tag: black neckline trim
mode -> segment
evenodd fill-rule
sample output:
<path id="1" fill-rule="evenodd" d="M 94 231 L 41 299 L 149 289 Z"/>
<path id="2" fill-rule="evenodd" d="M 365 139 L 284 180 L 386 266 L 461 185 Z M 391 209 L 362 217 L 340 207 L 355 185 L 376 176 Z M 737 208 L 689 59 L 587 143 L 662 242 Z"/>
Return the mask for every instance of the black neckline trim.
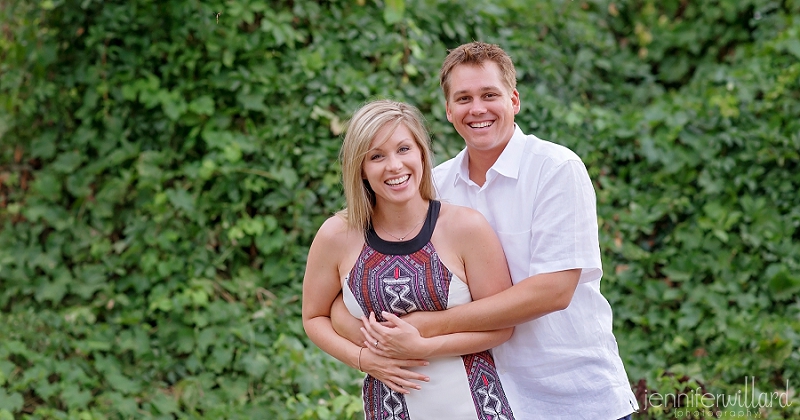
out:
<path id="1" fill-rule="evenodd" d="M 420 250 L 430 241 L 438 218 L 440 207 L 440 202 L 435 200 L 430 200 L 428 210 L 425 221 L 419 233 L 414 237 L 408 240 L 396 242 L 387 241 L 379 237 L 371 223 L 369 225 L 366 234 L 366 244 L 378 252 L 388 255 L 402 255 L 411 254 Z"/>

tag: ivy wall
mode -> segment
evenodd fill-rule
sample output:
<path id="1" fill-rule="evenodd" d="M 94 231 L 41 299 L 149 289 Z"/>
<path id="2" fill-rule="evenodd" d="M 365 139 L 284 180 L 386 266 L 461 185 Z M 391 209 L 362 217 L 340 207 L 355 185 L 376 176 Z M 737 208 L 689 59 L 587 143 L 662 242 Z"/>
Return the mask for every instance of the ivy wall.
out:
<path id="1" fill-rule="evenodd" d="M 728 396 L 749 387 L 770 395 L 771 407 L 748 408 L 766 418 L 798 418 L 800 403 L 791 394 L 800 381 L 800 21 L 800 0 L 467 1 L 463 0 L 201 1 L 1 0 L 0 5 L 0 419 L 348 419 L 360 417 L 359 374 L 323 354 L 306 339 L 300 321 L 300 289 L 307 249 L 320 223 L 343 205 L 337 158 L 343 123 L 366 100 L 385 97 L 412 102 L 427 115 L 438 162 L 452 156 L 464 145 L 446 120 L 436 74 L 448 49 L 474 39 L 501 44 L 517 63 L 522 109 L 516 121 L 526 131 L 570 147 L 583 157 L 596 186 L 605 274 L 602 288 L 615 311 L 615 330 L 632 385 L 646 411 L 636 418 L 671 418 L 694 406 L 683 418 L 705 418 L 695 390 Z M 686 395 L 678 399 L 659 404 L 653 393 Z"/>

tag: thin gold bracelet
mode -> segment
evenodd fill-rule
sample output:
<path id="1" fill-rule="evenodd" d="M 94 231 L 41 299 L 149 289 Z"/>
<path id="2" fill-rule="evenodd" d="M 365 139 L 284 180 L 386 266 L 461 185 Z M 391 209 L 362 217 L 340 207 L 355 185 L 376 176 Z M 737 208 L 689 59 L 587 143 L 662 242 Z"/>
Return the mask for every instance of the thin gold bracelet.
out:
<path id="1" fill-rule="evenodd" d="M 364 349 L 364 347 L 360 347 L 358 358 L 358 370 L 363 372 L 363 370 L 361 368 L 361 355 Z"/>

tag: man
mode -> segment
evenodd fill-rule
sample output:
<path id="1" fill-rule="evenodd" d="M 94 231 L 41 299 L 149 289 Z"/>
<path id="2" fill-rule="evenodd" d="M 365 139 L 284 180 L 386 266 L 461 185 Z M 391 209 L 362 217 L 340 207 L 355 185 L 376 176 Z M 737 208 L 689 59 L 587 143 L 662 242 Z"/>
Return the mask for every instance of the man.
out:
<path id="1" fill-rule="evenodd" d="M 500 378 L 517 419 L 571 419 L 614 420 L 627 417 L 638 408 L 613 336 L 611 307 L 600 292 L 601 266 L 594 190 L 585 167 L 579 157 L 567 148 L 524 134 L 514 121 L 521 104 L 516 85 L 516 73 L 510 57 L 498 46 L 473 41 L 452 50 L 445 60 L 440 73 L 440 81 L 445 97 L 447 118 L 466 142 L 466 148 L 454 158 L 438 166 L 434 173 L 440 197 L 444 201 L 473 208 L 484 215 L 497 233 L 505 251 L 514 286 L 495 295 L 440 312 L 415 312 L 403 318 L 427 337 L 465 331 L 485 331 L 514 326 L 515 330 L 510 340 L 493 350 Z"/>

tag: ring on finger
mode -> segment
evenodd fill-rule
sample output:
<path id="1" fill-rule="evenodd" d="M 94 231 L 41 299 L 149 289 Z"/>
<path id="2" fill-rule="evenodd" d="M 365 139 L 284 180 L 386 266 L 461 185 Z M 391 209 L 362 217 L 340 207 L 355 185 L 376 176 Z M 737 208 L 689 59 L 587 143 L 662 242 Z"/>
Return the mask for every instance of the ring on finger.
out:
<path id="1" fill-rule="evenodd" d="M 377 349 L 379 345 L 379 341 L 377 339 L 374 345 Z"/>

